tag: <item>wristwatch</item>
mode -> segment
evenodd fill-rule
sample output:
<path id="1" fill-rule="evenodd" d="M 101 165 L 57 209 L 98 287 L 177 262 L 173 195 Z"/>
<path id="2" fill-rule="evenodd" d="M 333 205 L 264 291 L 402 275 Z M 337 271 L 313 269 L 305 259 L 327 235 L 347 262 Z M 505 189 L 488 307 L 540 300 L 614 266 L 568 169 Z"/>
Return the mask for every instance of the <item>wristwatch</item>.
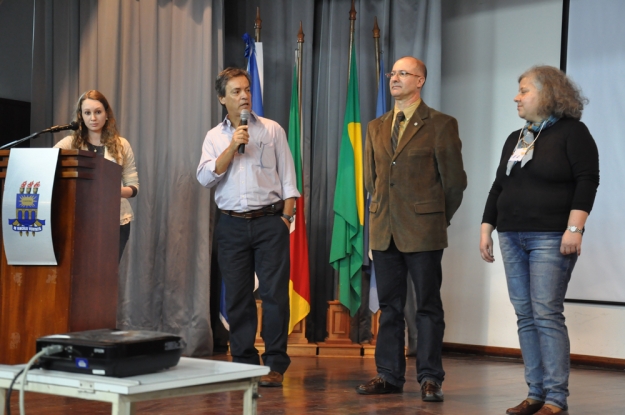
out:
<path id="1" fill-rule="evenodd" d="M 294 216 L 290 216 L 283 213 L 281 216 L 289 221 L 289 223 L 293 223 L 294 221 Z"/>
<path id="2" fill-rule="evenodd" d="M 578 227 L 573 225 L 569 225 L 568 227 L 567 225 L 567 230 L 574 233 L 579 233 L 582 235 L 584 234 L 585 228 L 578 228 Z"/>

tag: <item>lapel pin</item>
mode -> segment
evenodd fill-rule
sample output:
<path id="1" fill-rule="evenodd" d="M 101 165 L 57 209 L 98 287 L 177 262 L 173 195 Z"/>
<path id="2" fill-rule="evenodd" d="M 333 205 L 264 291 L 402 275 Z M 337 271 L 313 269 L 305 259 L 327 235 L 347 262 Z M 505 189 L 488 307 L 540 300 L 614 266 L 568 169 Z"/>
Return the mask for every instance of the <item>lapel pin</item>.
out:
<path id="1" fill-rule="evenodd" d="M 415 121 L 414 126 L 417 126 L 419 124 L 416 122 Z"/>

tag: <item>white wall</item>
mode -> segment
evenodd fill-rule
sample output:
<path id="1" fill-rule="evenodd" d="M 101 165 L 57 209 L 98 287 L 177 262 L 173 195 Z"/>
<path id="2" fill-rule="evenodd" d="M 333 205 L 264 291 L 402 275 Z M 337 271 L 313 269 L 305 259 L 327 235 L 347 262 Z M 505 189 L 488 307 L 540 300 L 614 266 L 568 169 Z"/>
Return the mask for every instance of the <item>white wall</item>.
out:
<path id="1" fill-rule="evenodd" d="M 31 102 L 32 34 L 33 30 L 33 0 L 0 0 L 0 97 L 10 99 Z"/>
<path id="2" fill-rule="evenodd" d="M 517 348 L 516 317 L 509 301 L 502 262 L 495 233 L 495 264 L 485 264 L 479 254 L 479 231 L 484 204 L 493 179 L 503 143 L 509 134 L 524 124 L 518 117 L 513 99 L 518 87 L 517 78 L 525 70 L 534 64 L 547 64 L 559 67 L 561 42 L 562 0 L 487 0 L 481 1 L 443 0 L 443 43 L 442 110 L 458 119 L 463 147 L 463 155 L 469 183 L 462 206 L 454 218 L 450 230 L 450 246 L 444 253 L 443 300 L 446 314 L 445 342 Z M 566 302 L 565 310 L 571 341 L 571 353 L 625 359 L 625 307 L 571 304 Z M 591 257 L 581 256 L 579 261 L 593 261 Z"/>

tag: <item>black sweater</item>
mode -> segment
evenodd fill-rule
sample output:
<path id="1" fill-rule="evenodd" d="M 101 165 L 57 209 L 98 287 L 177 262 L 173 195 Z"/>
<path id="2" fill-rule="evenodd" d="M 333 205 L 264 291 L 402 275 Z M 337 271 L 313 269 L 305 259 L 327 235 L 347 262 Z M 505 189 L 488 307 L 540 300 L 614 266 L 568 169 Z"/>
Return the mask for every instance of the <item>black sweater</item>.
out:
<path id="1" fill-rule="evenodd" d="M 507 139 L 504 145 L 499 166 L 485 206 L 482 222 L 491 224 L 501 231 L 564 231 L 568 224 L 569 215 L 571 210 L 591 211 L 599 182 L 599 157 L 595 142 L 584 123 L 571 119 L 561 119 L 549 128 L 542 131 L 535 142 L 533 158 L 522 169 L 520 161 L 515 164 L 508 177 L 506 173 L 507 163 L 518 141 L 520 130 L 513 132 Z"/>

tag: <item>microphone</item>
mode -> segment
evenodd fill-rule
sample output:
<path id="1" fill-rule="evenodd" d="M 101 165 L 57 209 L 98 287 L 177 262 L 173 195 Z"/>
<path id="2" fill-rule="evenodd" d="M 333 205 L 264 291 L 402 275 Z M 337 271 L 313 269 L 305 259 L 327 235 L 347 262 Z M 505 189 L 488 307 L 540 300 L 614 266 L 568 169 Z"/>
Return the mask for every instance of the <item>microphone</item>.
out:
<path id="1" fill-rule="evenodd" d="M 240 116 L 241 120 L 240 125 L 248 125 L 248 121 L 250 114 L 249 110 L 245 109 L 244 108 L 241 112 Z M 238 153 L 240 154 L 244 154 L 245 152 L 245 144 L 240 144 L 238 148 Z"/>
<path id="2" fill-rule="evenodd" d="M 16 140 L 7 144 L 0 146 L 0 150 L 14 147 L 25 141 L 35 138 L 40 135 L 46 133 L 52 132 L 52 133 L 60 131 L 69 130 L 76 130 L 79 128 L 79 124 L 75 120 L 70 123 L 71 124 L 50 127 L 50 128 L 32 134 L 28 136 L 21 139 Z M 2 0 L 0 0 L 1 4 Z"/>
<path id="3" fill-rule="evenodd" d="M 40 132 L 39 134 L 46 133 L 52 133 L 67 130 L 76 130 L 79 128 L 79 124 L 75 121 L 73 121 L 69 124 L 65 125 L 59 125 L 51 127 Z"/>

